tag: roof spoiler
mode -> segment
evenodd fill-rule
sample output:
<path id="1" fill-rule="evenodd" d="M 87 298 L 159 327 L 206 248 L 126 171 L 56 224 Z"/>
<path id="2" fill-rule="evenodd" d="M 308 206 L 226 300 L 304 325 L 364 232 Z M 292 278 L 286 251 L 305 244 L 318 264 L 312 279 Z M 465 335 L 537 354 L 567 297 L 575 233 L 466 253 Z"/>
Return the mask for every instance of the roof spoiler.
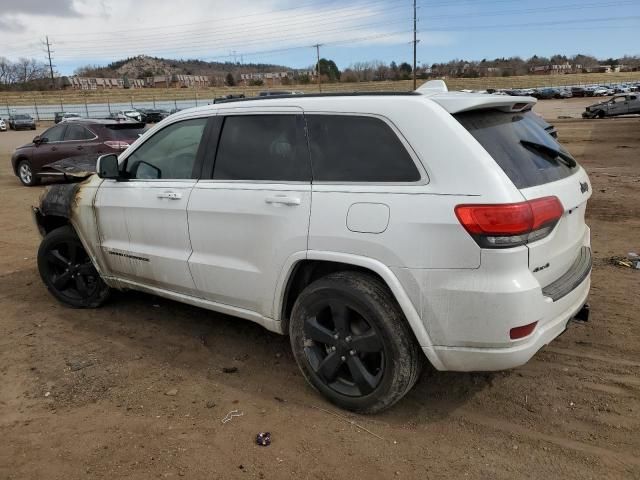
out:
<path id="1" fill-rule="evenodd" d="M 434 93 L 441 93 L 448 92 L 448 88 L 444 80 L 431 80 L 426 82 L 416 89 L 415 91 L 421 93 L 425 94 Z"/>

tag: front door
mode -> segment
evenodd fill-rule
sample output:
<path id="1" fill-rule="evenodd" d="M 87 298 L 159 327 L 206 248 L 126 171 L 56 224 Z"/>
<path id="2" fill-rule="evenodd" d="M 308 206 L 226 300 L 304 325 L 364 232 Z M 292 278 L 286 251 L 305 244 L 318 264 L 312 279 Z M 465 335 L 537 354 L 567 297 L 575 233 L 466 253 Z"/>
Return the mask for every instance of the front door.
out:
<path id="1" fill-rule="evenodd" d="M 618 97 L 614 97 L 609 103 L 609 108 L 608 110 L 610 115 L 622 115 L 628 113 L 628 105 L 626 97 L 622 96 Z"/>
<path id="2" fill-rule="evenodd" d="M 298 110 L 264 113 L 236 114 L 232 111 L 218 113 L 219 141 L 212 176 L 197 183 L 193 191 L 188 209 L 190 234 L 193 250 L 189 263 L 199 295 L 212 301 L 256 312 L 266 317 L 272 317 L 275 285 L 285 263 L 292 256 L 306 252 L 311 200 L 311 181 L 309 156 L 304 134 L 303 119 Z"/>
<path id="3" fill-rule="evenodd" d="M 167 126 L 153 135 L 120 162 L 126 181 L 104 180 L 96 195 L 95 205 L 102 249 L 111 274 L 120 278 L 181 293 L 194 294 L 194 285 L 187 262 L 191 252 L 187 219 L 187 207 L 192 190 L 200 174 L 203 153 L 200 148 L 208 118 L 196 118 L 176 122 Z"/>
<path id="4" fill-rule="evenodd" d="M 45 165 L 56 161 L 66 157 L 66 152 L 63 147 L 64 145 L 64 136 L 67 124 L 58 124 L 48 129 L 39 136 L 43 141 L 33 147 L 32 162 L 34 170 L 38 171 Z"/>

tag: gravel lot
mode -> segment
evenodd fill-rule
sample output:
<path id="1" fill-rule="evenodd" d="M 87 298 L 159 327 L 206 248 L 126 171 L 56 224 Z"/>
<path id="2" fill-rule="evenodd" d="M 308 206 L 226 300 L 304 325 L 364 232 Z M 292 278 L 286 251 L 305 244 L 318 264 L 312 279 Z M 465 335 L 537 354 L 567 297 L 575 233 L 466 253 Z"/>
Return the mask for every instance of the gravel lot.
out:
<path id="1" fill-rule="evenodd" d="M 85 311 L 63 308 L 47 293 L 36 272 L 35 255 L 40 239 L 30 217 L 30 205 L 36 204 L 43 187 L 23 188 L 11 171 L 9 160 L 12 149 L 33 137 L 34 132 L 0 132 L 0 454 L 0 479 L 172 478 L 207 479 L 479 478 L 502 479 L 524 478 L 565 479 L 640 478 L 640 271 L 612 265 L 609 258 L 640 250 L 640 117 L 599 120 L 554 119 L 562 141 L 590 173 L 594 191 L 588 210 L 595 260 L 591 298 L 592 320 L 587 324 L 576 324 L 523 368 L 491 374 L 441 373 L 427 370 L 411 393 L 392 410 L 370 418 L 339 411 L 315 394 L 302 378 L 289 351 L 288 340 L 249 322 L 138 293 L 119 293 L 102 309 Z M 538 109 L 550 118 L 565 115 L 577 117 L 589 98 L 541 103 Z M 273 444 L 258 448 L 254 440 L 258 431 L 271 431 Z M 223 425 L 220 420 L 234 408 L 245 413 Z M 237 367 L 236 373 L 222 373 L 225 367 Z"/>

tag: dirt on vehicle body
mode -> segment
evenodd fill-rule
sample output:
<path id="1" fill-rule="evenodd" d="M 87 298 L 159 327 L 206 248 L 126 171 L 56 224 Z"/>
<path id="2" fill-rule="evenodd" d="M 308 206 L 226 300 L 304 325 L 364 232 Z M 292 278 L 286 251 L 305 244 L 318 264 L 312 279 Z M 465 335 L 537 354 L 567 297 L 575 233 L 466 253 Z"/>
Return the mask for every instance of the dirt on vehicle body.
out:
<path id="1" fill-rule="evenodd" d="M 595 259 L 591 297 L 592 317 L 589 324 L 577 324 L 522 368 L 495 374 L 466 374 L 425 372 L 410 395 L 392 410 L 371 418 L 338 412 L 306 386 L 289 351 L 288 340 L 241 320 L 142 294 L 125 293 L 101 310 L 85 311 L 65 309 L 51 298 L 39 281 L 33 254 L 40 239 L 28 212 L 43 190 L 22 188 L 9 168 L 9 149 L 34 135 L 29 132 L 11 132 L 0 139 L 0 213 L 4 230 L 0 242 L 0 334 L 0 382 L 0 477 L 21 479 L 54 478 L 318 478 L 637 478 L 640 474 L 640 381 L 640 326 L 638 322 L 640 273 L 632 268 L 612 265 L 609 258 L 639 250 L 640 212 L 639 118 L 622 118 L 597 122 L 552 119 L 563 141 L 589 173 L 594 191 L 587 213 Z M 264 447 L 254 444 L 257 432 L 271 431 L 272 445 Z M 232 409 L 244 414 L 226 423 L 220 422 Z"/>

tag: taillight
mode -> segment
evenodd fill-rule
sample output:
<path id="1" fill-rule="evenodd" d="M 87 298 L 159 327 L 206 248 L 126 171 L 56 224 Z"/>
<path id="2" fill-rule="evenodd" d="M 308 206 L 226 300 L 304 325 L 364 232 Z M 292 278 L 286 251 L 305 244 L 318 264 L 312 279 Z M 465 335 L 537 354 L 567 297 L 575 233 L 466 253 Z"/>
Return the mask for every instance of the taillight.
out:
<path id="1" fill-rule="evenodd" d="M 120 150 L 124 150 L 129 147 L 129 143 L 122 141 L 118 141 L 106 140 L 108 141 L 104 141 L 104 144 L 109 147 L 113 149 Z"/>
<path id="2" fill-rule="evenodd" d="M 563 214 L 564 210 L 558 198 L 551 196 L 523 202 L 509 204 L 459 205 L 455 207 L 455 213 L 461 224 L 482 248 L 505 248 L 523 245 L 546 237 L 553 229 Z"/>

